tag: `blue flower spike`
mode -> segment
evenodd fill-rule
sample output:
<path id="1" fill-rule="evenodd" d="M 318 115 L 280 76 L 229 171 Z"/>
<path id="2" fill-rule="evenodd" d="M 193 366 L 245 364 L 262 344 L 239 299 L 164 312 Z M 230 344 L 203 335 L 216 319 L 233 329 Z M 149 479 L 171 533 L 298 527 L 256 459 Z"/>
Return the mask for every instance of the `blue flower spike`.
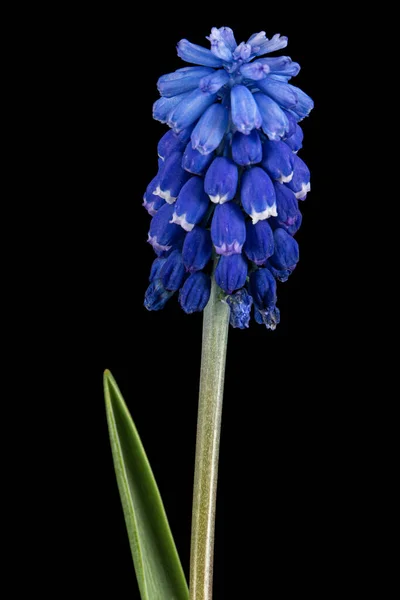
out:
<path id="1" fill-rule="evenodd" d="M 294 237 L 303 222 L 299 205 L 311 190 L 309 168 L 297 154 L 302 149 L 304 134 L 300 124 L 313 108 L 313 100 L 290 81 L 300 73 L 300 65 L 287 56 L 270 56 L 288 45 L 288 38 L 277 34 L 269 39 L 264 31 L 254 34 L 246 41 L 237 42 L 230 27 L 214 28 L 208 37 L 209 49 L 182 39 L 177 46 L 178 55 L 187 65 L 159 78 L 157 85 L 161 97 L 153 105 L 153 117 L 170 127 L 158 143 L 159 171 L 147 187 L 142 204 L 152 218 L 148 239 L 157 256 L 151 268 L 150 283 L 145 295 L 145 308 L 160 311 L 176 292 L 183 311 L 189 314 L 204 310 L 210 296 L 213 257 L 215 262 L 214 277 L 220 289 L 220 298 L 230 306 L 230 322 L 233 328 L 245 329 L 249 327 L 252 310 L 256 322 L 273 331 L 281 320 L 277 305 L 277 282 L 285 282 L 294 270 L 299 260 L 299 247 Z"/>

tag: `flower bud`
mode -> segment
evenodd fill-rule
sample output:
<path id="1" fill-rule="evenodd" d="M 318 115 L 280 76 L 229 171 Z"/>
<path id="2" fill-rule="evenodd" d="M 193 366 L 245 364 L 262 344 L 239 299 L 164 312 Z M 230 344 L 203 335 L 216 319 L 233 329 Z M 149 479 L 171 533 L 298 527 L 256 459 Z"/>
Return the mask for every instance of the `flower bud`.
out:
<path id="1" fill-rule="evenodd" d="M 248 268 L 246 259 L 244 258 L 242 254 L 234 254 L 230 256 L 222 256 L 219 260 L 215 272 L 215 279 L 220 288 L 227 294 L 231 294 L 245 285 L 247 276 Z"/>
<path id="2" fill-rule="evenodd" d="M 182 308 L 187 314 L 203 311 L 209 301 L 211 290 L 211 281 L 210 277 L 202 272 L 198 272 L 190 275 L 181 289 L 179 296 L 179 301 Z"/>
<path id="3" fill-rule="evenodd" d="M 206 174 L 204 187 L 205 191 L 209 196 L 212 202 L 218 204 L 222 204 L 234 198 L 237 190 L 238 180 L 238 171 L 237 167 L 230 159 L 223 157 L 217 157 L 213 161 Z"/>
<path id="4" fill-rule="evenodd" d="M 246 238 L 246 231 L 245 220 L 242 210 L 235 204 L 230 202 L 217 206 L 213 216 L 211 228 L 211 236 L 217 254 L 228 256 L 235 254 L 240 254 Z"/>
<path id="5" fill-rule="evenodd" d="M 174 211 L 174 206 L 165 203 L 153 218 L 151 222 L 148 241 L 153 247 L 158 254 L 169 251 L 173 246 L 178 244 L 183 238 L 185 234 L 181 227 L 170 222 Z"/>
<path id="6" fill-rule="evenodd" d="M 161 279 L 155 279 L 149 286 L 145 294 L 145 300 L 144 305 L 147 310 L 152 311 L 157 311 L 163 309 L 166 303 L 171 297 L 173 293 L 166 290 L 163 285 Z"/>
<path id="7" fill-rule="evenodd" d="M 204 175 L 214 157 L 214 152 L 206 155 L 202 154 L 197 150 L 193 149 L 191 141 L 187 145 L 183 156 L 182 163 L 182 167 L 188 172 L 192 174 L 199 175 Z"/>
<path id="8" fill-rule="evenodd" d="M 302 159 L 295 155 L 294 156 L 294 171 L 292 180 L 286 185 L 295 193 L 296 198 L 299 200 L 305 200 L 307 193 L 311 190 L 310 179 L 310 172 L 307 166 Z"/>
<path id="9" fill-rule="evenodd" d="M 239 132 L 248 135 L 254 129 L 260 128 L 262 124 L 262 118 L 258 107 L 255 101 L 255 98 L 248 88 L 242 85 L 235 85 L 231 91 L 231 102 L 232 120 Z"/>
<path id="10" fill-rule="evenodd" d="M 212 255 L 212 244 L 210 232 L 202 227 L 196 226 L 193 230 L 186 235 L 182 252 L 183 262 L 187 271 L 191 273 L 202 270 L 210 260 Z"/>
<path id="11" fill-rule="evenodd" d="M 259 167 L 253 167 L 244 173 L 242 178 L 241 199 L 243 207 L 246 213 L 250 215 L 254 224 L 261 220 L 267 219 L 271 216 L 277 216 L 276 207 L 276 200 L 274 187 L 270 178 L 264 170 Z"/>
<path id="12" fill-rule="evenodd" d="M 274 239 L 273 232 L 268 222 L 264 220 L 259 222 L 254 226 L 250 221 L 246 225 L 246 241 L 244 245 L 244 251 L 248 258 L 258 266 L 264 264 L 269 257 L 273 255 L 274 251 Z"/>
<path id="13" fill-rule="evenodd" d="M 175 152 L 167 157 L 161 170 L 160 177 L 159 187 L 156 194 L 165 199 L 167 203 L 172 204 L 175 202 L 183 186 L 189 178 L 190 176 L 182 167 L 182 152 Z"/>
<path id="14" fill-rule="evenodd" d="M 274 276 L 280 281 L 285 282 L 296 267 L 299 260 L 299 247 L 296 240 L 282 228 L 279 228 L 274 231 L 275 251 L 273 255 L 269 260 L 269 265 Z"/>
<path id="15" fill-rule="evenodd" d="M 223 138 L 228 126 L 229 120 L 229 113 L 228 108 L 219 104 L 214 104 L 208 108 L 200 119 L 193 131 L 191 138 L 193 148 L 206 155 L 218 148 Z"/>
<path id="16" fill-rule="evenodd" d="M 185 146 L 176 134 L 170 129 L 159 141 L 157 151 L 158 151 L 158 155 L 163 161 L 169 156 L 175 152 L 183 152 Z"/>
<path id="17" fill-rule="evenodd" d="M 272 142 L 268 140 L 263 145 L 263 157 L 262 166 L 273 180 L 278 181 L 281 183 L 287 183 L 291 181 L 293 177 L 294 162 L 295 156 L 288 146 L 283 141 L 276 141 Z"/>
<path id="18" fill-rule="evenodd" d="M 176 291 L 180 289 L 185 279 L 186 273 L 182 258 L 182 253 L 178 250 L 174 250 L 167 258 L 160 271 L 160 277 L 166 290 L 171 291 Z"/>
<path id="19" fill-rule="evenodd" d="M 171 222 L 180 225 L 186 231 L 191 231 L 197 223 L 199 224 L 207 212 L 209 204 L 209 199 L 204 190 L 204 181 L 198 177 L 192 177 L 183 187 L 176 202 Z"/>
<path id="20" fill-rule="evenodd" d="M 249 135 L 245 135 L 239 132 L 235 133 L 232 140 L 232 157 L 235 163 L 241 166 L 248 166 L 254 164 L 260 163 L 262 159 L 262 146 L 259 134 L 255 129 Z"/>

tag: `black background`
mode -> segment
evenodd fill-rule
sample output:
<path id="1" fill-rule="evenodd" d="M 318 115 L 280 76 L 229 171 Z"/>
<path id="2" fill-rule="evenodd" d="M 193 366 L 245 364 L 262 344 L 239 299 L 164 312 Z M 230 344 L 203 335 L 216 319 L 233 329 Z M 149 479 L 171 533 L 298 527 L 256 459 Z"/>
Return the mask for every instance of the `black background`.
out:
<path id="1" fill-rule="evenodd" d="M 66 584 L 72 578 L 82 593 L 112 592 L 117 597 L 128 592 L 131 599 L 139 598 L 112 463 L 102 396 L 102 372 L 108 367 L 116 378 L 138 428 L 156 476 L 184 568 L 188 575 L 198 384 L 200 362 L 202 315 L 185 316 L 174 298 L 161 313 L 148 313 L 142 305 L 153 253 L 146 241 L 150 218 L 142 207 L 142 194 L 157 169 L 157 142 L 167 128 L 152 119 L 151 108 L 158 95 L 155 85 L 159 76 L 183 66 L 174 47 L 182 37 L 204 46 L 212 26 L 232 26 L 238 41 L 245 40 L 254 32 L 265 28 L 268 38 L 277 32 L 289 37 L 289 47 L 283 51 L 303 67 L 295 82 L 315 100 L 315 109 L 304 123 L 304 147 L 300 154 L 312 172 L 312 191 L 302 206 L 304 218 L 298 237 L 301 260 L 290 280 L 277 289 L 282 321 L 275 333 L 253 323 L 248 331 L 230 330 L 226 378 L 218 500 L 215 563 L 215 598 L 259 598 L 276 588 L 283 593 L 300 589 L 323 596 L 335 587 L 336 573 L 347 567 L 333 549 L 341 531 L 343 495 L 352 483 L 350 473 L 339 474 L 342 450 L 352 423 L 343 423 L 343 397 L 334 396 L 339 374 L 345 374 L 348 362 L 333 349 L 341 321 L 336 281 L 340 274 L 336 250 L 337 231 L 332 223 L 332 207 L 336 201 L 335 170 L 328 158 L 334 136 L 325 137 L 335 101 L 330 88 L 334 79 L 333 38 L 324 15 L 315 10 L 298 14 L 249 6 L 246 16 L 200 18 L 189 13 L 178 26 L 170 6 L 160 13 L 156 8 L 157 21 L 133 19 L 127 14 L 95 13 L 75 24 L 71 36 L 71 60 L 65 59 L 66 84 L 62 87 L 68 172 L 65 178 L 62 212 L 54 215 L 61 230 L 68 233 L 61 261 L 61 277 L 56 277 L 49 302 L 61 307 L 54 334 L 62 347 L 64 338 L 70 367 L 63 372 L 61 381 L 76 380 L 79 417 L 71 429 L 68 493 L 73 518 L 67 535 L 73 545 L 71 564 L 63 576 Z"/>

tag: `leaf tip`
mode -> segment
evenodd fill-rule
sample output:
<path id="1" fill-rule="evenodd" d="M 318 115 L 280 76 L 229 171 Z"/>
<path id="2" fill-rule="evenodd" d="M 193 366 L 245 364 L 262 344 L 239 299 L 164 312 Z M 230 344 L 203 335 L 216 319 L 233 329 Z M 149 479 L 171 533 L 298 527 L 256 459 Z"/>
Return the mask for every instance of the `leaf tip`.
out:
<path id="1" fill-rule="evenodd" d="M 106 369 L 104 372 L 103 378 L 103 382 L 105 390 L 108 389 L 113 380 L 112 374 L 111 374 L 110 370 Z"/>

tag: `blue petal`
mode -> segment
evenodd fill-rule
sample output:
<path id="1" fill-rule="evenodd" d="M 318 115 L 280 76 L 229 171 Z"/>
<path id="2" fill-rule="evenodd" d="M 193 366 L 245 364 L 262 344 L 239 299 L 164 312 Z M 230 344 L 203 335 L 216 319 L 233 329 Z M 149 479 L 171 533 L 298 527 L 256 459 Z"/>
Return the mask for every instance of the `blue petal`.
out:
<path id="1" fill-rule="evenodd" d="M 149 278 L 150 283 L 156 279 L 159 279 L 161 270 L 167 259 L 163 257 L 161 258 L 159 257 L 154 260 L 151 267 L 151 270 Z"/>
<path id="2" fill-rule="evenodd" d="M 297 96 L 291 88 L 290 84 L 275 81 L 268 78 L 263 81 L 258 82 L 258 87 L 273 100 L 280 106 L 287 109 L 295 107 L 297 103 Z"/>
<path id="3" fill-rule="evenodd" d="M 269 97 L 262 93 L 258 92 L 254 96 L 262 118 L 262 128 L 264 132 L 272 141 L 281 139 L 287 132 L 289 128 L 289 123 L 288 119 L 280 107 Z"/>
<path id="4" fill-rule="evenodd" d="M 213 68 L 199 67 L 188 67 L 160 77 L 157 84 L 157 87 L 161 95 L 165 97 L 170 97 L 197 89 L 202 78 L 214 72 Z"/>
<path id="5" fill-rule="evenodd" d="M 160 177 L 160 171 L 153 179 L 148 186 L 144 195 L 143 200 L 143 206 L 151 216 L 154 216 L 161 207 L 165 204 L 165 200 L 158 196 Z"/>
<path id="6" fill-rule="evenodd" d="M 294 163 L 295 156 L 288 146 L 284 142 L 278 141 L 272 141 L 266 140 L 263 145 L 263 158 L 262 165 L 272 179 L 280 182 L 281 183 L 287 183 L 291 181 L 293 177 Z"/>
<path id="7" fill-rule="evenodd" d="M 168 120 L 168 124 L 176 133 L 186 128 L 196 121 L 203 113 L 206 109 L 214 103 L 217 97 L 215 94 L 210 94 L 202 92 L 199 88 L 188 94 L 185 98 L 184 102 L 181 102 L 170 114 Z"/>
<path id="8" fill-rule="evenodd" d="M 174 132 L 175 134 L 184 145 L 185 148 L 187 144 L 190 139 L 192 133 L 195 126 L 195 123 L 191 124 L 191 125 L 176 133 Z"/>
<path id="9" fill-rule="evenodd" d="M 247 277 L 248 268 L 246 259 L 240 254 L 235 254 L 230 256 L 222 256 L 219 260 L 215 272 L 215 279 L 219 287 L 227 294 L 231 294 L 245 285 Z"/>
<path id="10" fill-rule="evenodd" d="M 270 265 L 276 270 L 282 273 L 274 273 L 277 278 L 281 281 L 286 281 L 291 272 L 294 270 L 299 260 L 299 247 L 297 241 L 288 233 L 283 228 L 279 228 L 274 231 L 275 250 L 273 255 L 269 260 Z"/>
<path id="11" fill-rule="evenodd" d="M 229 48 L 233 51 L 237 48 L 237 43 L 235 39 L 234 34 L 232 29 L 228 27 L 221 27 L 220 29 L 219 27 L 219 32 L 222 39 L 228 48 Z"/>
<path id="12" fill-rule="evenodd" d="M 273 255 L 274 251 L 274 238 L 272 229 L 267 221 L 261 221 L 254 225 L 249 221 L 246 225 L 246 241 L 244 247 L 244 251 L 249 259 L 257 265 L 259 266 L 265 263 L 269 257 Z"/>
<path id="13" fill-rule="evenodd" d="M 166 159 L 160 173 L 160 178 L 159 187 L 157 190 L 157 194 L 171 204 L 175 202 L 183 186 L 189 178 L 189 174 L 182 168 L 182 160 L 183 156 L 181 152 L 175 152 L 166 158 Z"/>
<path id="14" fill-rule="evenodd" d="M 247 166 L 261 162 L 262 158 L 262 146 L 259 134 L 255 129 L 249 135 L 245 135 L 239 132 L 235 133 L 232 139 L 232 157 L 235 163 L 241 166 Z"/>
<path id="15" fill-rule="evenodd" d="M 171 291 L 176 291 L 180 289 L 186 277 L 186 271 L 184 266 L 181 252 L 178 250 L 174 250 L 165 261 L 160 271 L 160 277 L 166 290 Z"/>
<path id="16" fill-rule="evenodd" d="M 142 204 L 147 211 L 151 216 L 155 216 L 160 208 L 165 204 L 165 200 L 156 195 L 152 195 L 148 197 L 145 195 L 143 200 L 143 204 Z"/>
<path id="17" fill-rule="evenodd" d="M 183 168 L 190 173 L 196 175 L 203 175 L 206 171 L 214 157 L 214 153 L 210 153 L 205 155 L 200 153 L 197 149 L 193 149 L 191 141 L 187 145 L 183 156 L 182 165 Z"/>
<path id="18" fill-rule="evenodd" d="M 185 145 L 173 131 L 169 130 L 160 140 L 158 144 L 158 155 L 163 161 L 168 156 L 176 151 L 183 152 Z"/>
<path id="19" fill-rule="evenodd" d="M 275 81 L 286 83 L 288 83 L 291 77 L 288 75 L 271 73 L 270 75 L 269 73 L 268 79 Z"/>
<path id="20" fill-rule="evenodd" d="M 234 52 L 233 55 L 234 60 L 237 61 L 241 60 L 242 61 L 247 61 L 250 57 L 252 53 L 252 47 L 250 44 L 246 44 L 242 41 L 237 47 Z"/>
<path id="21" fill-rule="evenodd" d="M 249 326 L 251 314 L 251 308 L 253 304 L 253 300 L 244 287 L 236 293 L 227 297 L 226 301 L 230 308 L 230 323 L 232 327 L 242 329 L 248 328 Z"/>
<path id="22" fill-rule="evenodd" d="M 314 103 L 312 99 L 304 92 L 299 88 L 288 83 L 289 88 L 297 95 L 298 100 L 294 111 L 298 116 L 300 121 L 301 120 L 309 115 L 311 111 L 314 107 Z"/>
<path id="23" fill-rule="evenodd" d="M 147 187 L 146 191 L 144 195 L 144 199 L 149 199 L 153 195 L 158 195 L 159 185 L 160 181 L 160 177 L 161 171 L 159 170 L 157 174 L 152 180 Z"/>
<path id="24" fill-rule="evenodd" d="M 232 51 L 229 44 L 225 42 L 225 37 L 220 30 L 214 27 L 211 32 L 210 36 L 206 38 L 211 42 L 211 52 L 216 56 L 224 61 L 228 62 L 232 61 Z"/>
<path id="25" fill-rule="evenodd" d="M 185 99 L 189 96 L 189 93 L 185 93 L 169 98 L 161 98 L 154 103 L 153 108 L 153 118 L 163 123 L 167 123 L 170 115 L 177 106 Z"/>
<path id="26" fill-rule="evenodd" d="M 223 61 L 217 57 L 209 50 L 203 47 L 190 43 L 187 39 L 182 39 L 177 46 L 177 52 L 179 57 L 186 62 L 211 67 L 219 67 L 223 65 Z"/>
<path id="27" fill-rule="evenodd" d="M 294 135 L 298 126 L 296 117 L 290 112 L 286 110 L 282 109 L 284 113 L 288 120 L 289 126 L 287 131 L 283 139 L 285 142 L 287 138 L 288 138 Z"/>
<path id="28" fill-rule="evenodd" d="M 210 231 L 196 225 L 193 230 L 186 235 L 182 252 L 183 261 L 187 271 L 191 273 L 203 270 L 210 260 L 212 255 L 212 244 Z"/>
<path id="29" fill-rule="evenodd" d="M 307 166 L 302 159 L 295 155 L 294 156 L 294 171 L 293 178 L 287 185 L 295 194 L 296 198 L 299 200 L 304 200 L 311 189 L 310 180 L 310 172 Z"/>
<path id="30" fill-rule="evenodd" d="M 279 184 L 275 184 L 278 217 L 274 219 L 274 222 L 270 224 L 276 228 L 281 227 L 287 231 L 292 236 L 297 232 L 300 227 L 302 220 L 302 216 L 299 209 L 297 200 L 294 193 L 286 186 Z M 274 226 L 276 222 L 277 227 Z"/>
<path id="31" fill-rule="evenodd" d="M 254 225 L 259 221 L 267 219 L 271 216 L 277 216 L 275 192 L 273 184 L 269 176 L 259 167 L 253 167 L 244 173 L 242 178 L 241 197 L 242 204 L 245 212 L 251 216 Z"/>
<path id="32" fill-rule="evenodd" d="M 173 292 L 168 292 L 164 287 L 162 283 L 161 279 L 155 279 L 150 285 L 146 291 L 145 296 L 145 300 L 144 305 L 147 310 L 152 311 L 157 311 L 163 309 L 166 303 L 171 297 L 173 294 Z"/>
<path id="33" fill-rule="evenodd" d="M 191 137 L 193 148 L 198 150 L 202 154 L 208 154 L 217 148 L 220 144 L 228 127 L 229 121 L 229 113 L 228 109 L 220 104 L 215 104 L 207 109 L 199 121 L 194 130 Z"/>
<path id="34" fill-rule="evenodd" d="M 258 59 L 257 62 L 268 65 L 271 72 L 281 71 L 286 68 L 286 66 L 292 62 L 291 58 L 287 56 L 280 56 L 276 57 L 271 57 Z"/>
<path id="35" fill-rule="evenodd" d="M 188 314 L 203 311 L 209 301 L 211 289 L 211 281 L 210 277 L 202 272 L 197 272 L 189 276 L 182 288 L 179 295 L 179 302 L 183 310 Z"/>
<path id="36" fill-rule="evenodd" d="M 268 40 L 267 36 L 266 38 L 266 33 L 265 31 L 261 31 L 261 32 L 253 34 L 246 43 L 251 46 L 253 54 L 255 54 L 260 50 L 262 45 L 266 43 Z"/>
<path id="37" fill-rule="evenodd" d="M 217 254 L 228 256 L 241 253 L 246 237 L 246 230 L 244 214 L 240 208 L 235 204 L 231 202 L 217 205 L 213 216 L 211 228 L 211 236 Z"/>
<path id="38" fill-rule="evenodd" d="M 276 304 L 277 296 L 277 287 L 276 282 L 271 272 L 266 268 L 262 268 L 251 273 L 250 278 L 249 288 L 255 304 L 259 310 L 267 310 L 272 308 Z"/>
<path id="39" fill-rule="evenodd" d="M 231 91 L 231 99 L 232 121 L 240 132 L 247 135 L 254 129 L 258 129 L 262 123 L 262 119 L 259 110 L 252 94 L 248 88 L 242 85 L 235 85 Z"/>
<path id="40" fill-rule="evenodd" d="M 303 142 L 304 135 L 302 130 L 300 126 L 296 123 L 296 127 L 294 133 L 290 136 L 284 140 L 285 142 L 293 152 L 297 153 L 303 146 L 302 142 Z"/>
<path id="41" fill-rule="evenodd" d="M 204 190 L 204 181 L 198 177 L 192 177 L 183 187 L 177 200 L 171 222 L 180 225 L 186 231 L 191 231 L 195 225 L 200 223 L 206 214 L 209 206 L 209 199 Z"/>
<path id="42" fill-rule="evenodd" d="M 276 34 L 269 40 L 266 38 L 258 44 L 257 52 L 253 44 L 254 44 L 253 40 L 251 43 L 253 46 L 253 53 L 260 56 L 282 49 L 286 47 L 288 43 L 288 38 L 284 36 L 280 36 L 280 34 Z"/>
<path id="43" fill-rule="evenodd" d="M 159 254 L 163 252 L 167 252 L 181 241 L 182 241 L 185 234 L 181 227 L 170 223 L 174 210 L 174 206 L 168 204 L 164 204 L 153 218 L 150 225 L 149 236 L 148 242 L 152 245 L 155 251 Z"/>
<path id="44" fill-rule="evenodd" d="M 259 61 L 268 66 L 270 70 L 271 75 L 283 76 L 286 80 L 298 74 L 300 70 L 300 65 L 292 61 L 290 57 L 284 56 L 268 58 L 259 59 Z"/>
<path id="45" fill-rule="evenodd" d="M 203 77 L 199 83 L 199 87 L 202 92 L 212 94 L 217 93 L 230 79 L 230 75 L 223 69 L 215 71 L 211 74 Z"/>
<path id="46" fill-rule="evenodd" d="M 261 61 L 253 61 L 255 62 L 243 64 L 240 69 L 240 73 L 245 77 L 252 80 L 257 81 L 265 79 L 270 71 L 270 67 L 266 64 Z"/>
<path id="47" fill-rule="evenodd" d="M 285 223 L 280 221 L 278 217 L 272 217 L 269 221 L 271 227 L 273 231 L 279 228 L 283 228 L 292 236 L 294 236 L 300 228 L 302 223 L 303 218 L 300 209 L 296 216 L 294 221 L 290 226 Z"/>
<path id="48" fill-rule="evenodd" d="M 205 179 L 205 191 L 209 196 L 212 202 L 218 204 L 222 204 L 233 199 L 236 193 L 238 184 L 238 170 L 235 164 L 229 159 L 225 157 L 216 157 L 207 172 Z"/>

